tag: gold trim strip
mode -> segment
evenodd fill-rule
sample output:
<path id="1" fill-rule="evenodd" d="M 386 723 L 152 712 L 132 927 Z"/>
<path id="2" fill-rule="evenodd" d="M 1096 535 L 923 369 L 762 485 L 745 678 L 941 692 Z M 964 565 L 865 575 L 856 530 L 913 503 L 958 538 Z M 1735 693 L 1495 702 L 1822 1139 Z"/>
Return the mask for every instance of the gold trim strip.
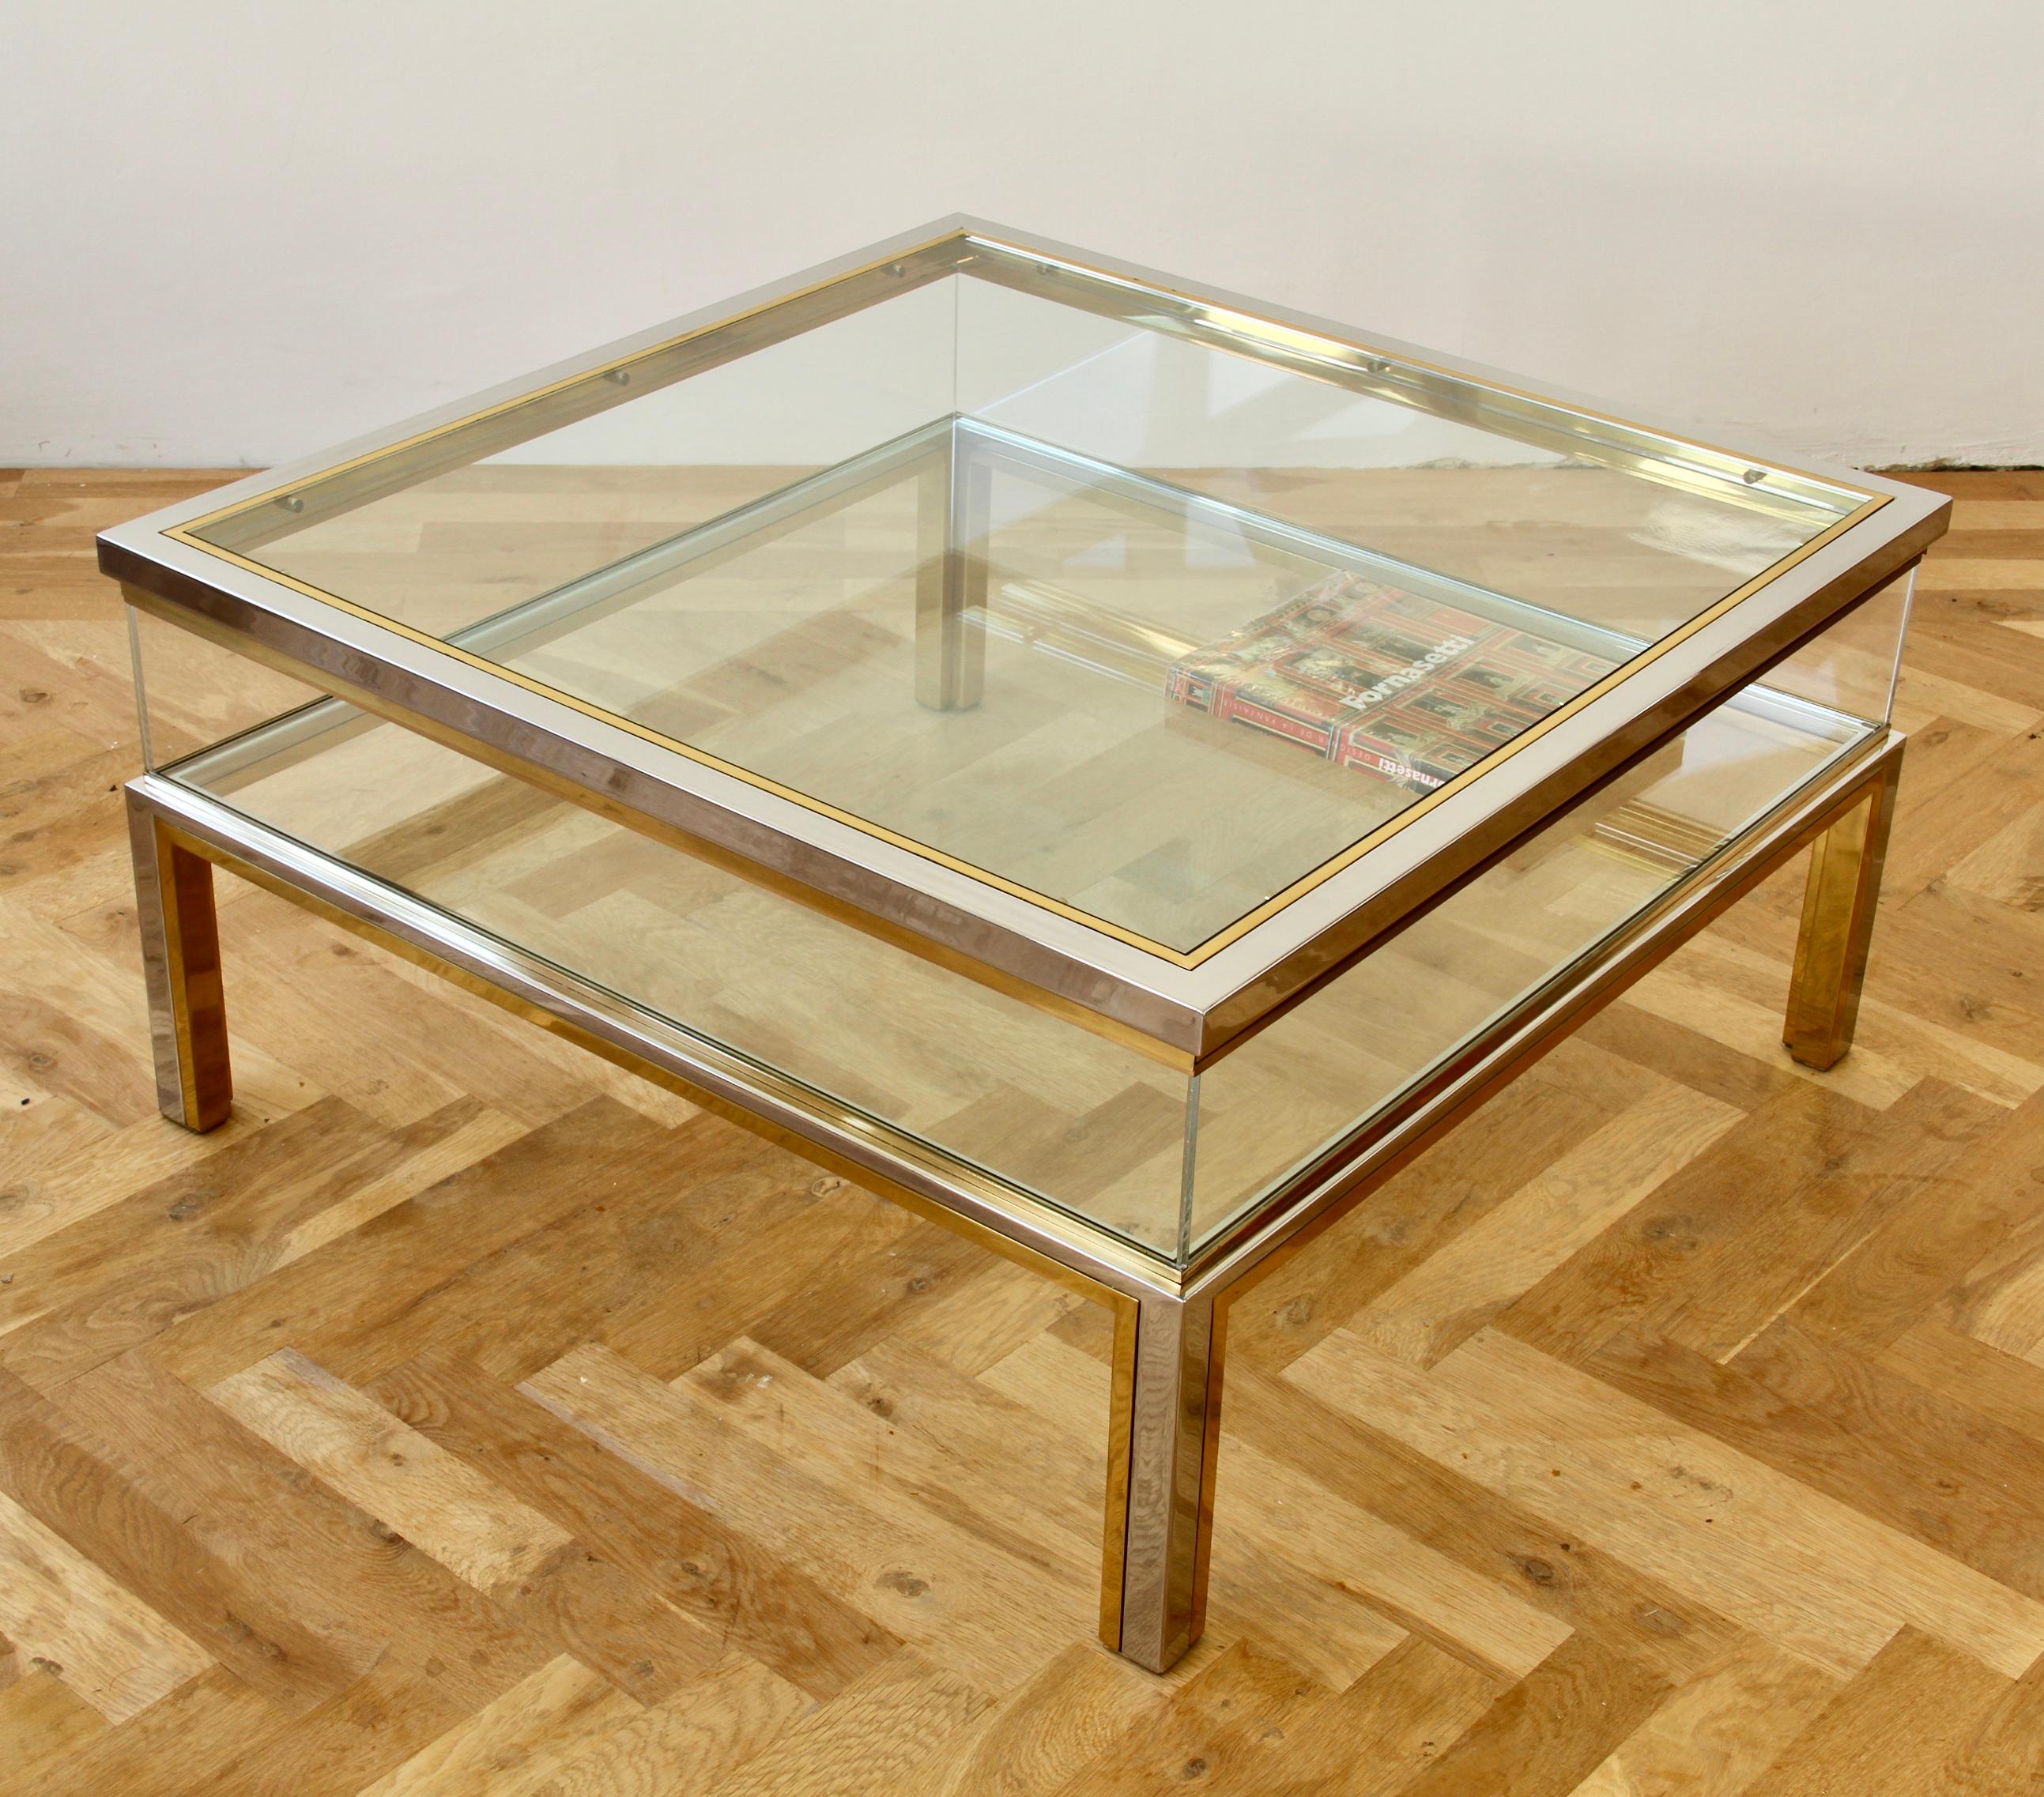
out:
<path id="1" fill-rule="evenodd" d="M 233 559 L 233 553 L 192 539 L 188 533 L 305 491 L 339 476 L 570 390 L 631 369 L 633 365 L 668 354 L 692 342 L 793 305 L 820 293 L 923 258 L 965 235 L 955 231 L 866 263 L 824 280 L 617 357 L 308 474 L 222 507 L 167 530 L 163 534 Z M 621 392 L 612 404 L 622 404 L 659 388 L 647 388 L 639 393 Z M 866 303 L 877 304 L 902 289 L 892 289 Z M 676 379 L 704 371 L 690 368 Z"/>
<path id="2" fill-rule="evenodd" d="M 1561 400 L 1485 375 L 1475 375 L 1415 355 L 1337 334 L 1324 321 L 1306 325 L 1272 317 L 1246 298 L 1212 299 L 1149 276 L 1116 272 L 1069 250 L 1052 251 L 1012 243 L 968 228 L 963 234 L 971 249 L 991 252 L 990 273 L 970 269 L 970 256 L 961 261 L 961 271 L 1024 291 L 1037 292 L 1050 283 L 1016 278 L 1018 269 L 1052 278 L 1060 273 L 1136 295 L 1159 297 L 1201 315 L 1194 323 L 1206 328 L 1189 339 L 1216 349 L 1231 349 L 1227 336 L 1248 337 L 1254 350 L 1231 350 L 1247 359 L 1296 368 L 1300 363 L 1320 362 L 1322 368 L 1300 371 L 1397 404 L 1466 424 L 1471 421 L 1451 408 L 1430 405 L 1425 395 L 1399 391 L 1395 373 L 1412 370 L 1456 385 L 1719 457 L 1742 468 L 1755 467 L 1832 493 L 1869 500 L 1880 496 L 1858 484 L 1632 420 L 1577 401 Z M 1597 445 L 1555 428 L 1524 436 L 1514 433 L 1501 422 L 1485 421 L 1473 427 L 1519 440 L 1547 443 L 1566 437 L 1573 452 L 1593 451 Z M 1779 516 L 1817 502 L 1797 495 L 1769 492 L 1763 486 L 1744 497 L 1747 503 Z M 1731 489 L 1728 476 L 1703 473 L 1677 478 L 1673 465 L 1662 478 L 1677 486 Z M 1631 453 L 1612 445 L 1612 464 L 1645 474 Z M 1365 367 L 1352 366 L 1348 357 L 1360 358 Z M 1152 320 L 1130 320 L 1161 329 Z"/>
<path id="3" fill-rule="evenodd" d="M 1897 781 L 1906 738 L 1891 728 L 1854 756 L 1846 768 L 1818 776 L 1819 797 L 1800 789 L 1746 828 L 1713 857 L 1597 946 L 1484 1028 L 1463 1050 L 1406 1090 L 1359 1143 L 1337 1142 L 1314 1165 L 1297 1172 L 1284 1198 L 1251 1204 L 1206 1238 L 1183 1265 L 1181 1288 L 1188 1296 L 1208 1291 L 1218 1299 L 1261 1278 L 1473 1114 L 1526 1069 L 1539 1061 L 1820 837 L 1881 785 Z"/>
<path id="4" fill-rule="evenodd" d="M 1115 1307 L 1105 1488 L 1099 1634 L 1103 1644 L 1118 1653 L 1122 1638 L 1135 1376 L 1141 1307 L 1137 1300 L 1116 1294 L 1122 1301 Z"/>

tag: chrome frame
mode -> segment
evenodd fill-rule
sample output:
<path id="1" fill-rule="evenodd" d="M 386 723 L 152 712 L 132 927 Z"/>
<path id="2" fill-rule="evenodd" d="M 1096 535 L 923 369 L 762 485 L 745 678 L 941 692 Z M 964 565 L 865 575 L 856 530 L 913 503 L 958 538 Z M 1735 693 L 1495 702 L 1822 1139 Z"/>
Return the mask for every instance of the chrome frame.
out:
<path id="1" fill-rule="evenodd" d="M 806 901 L 1186 1069 L 1197 1070 L 1516 845 L 1548 816 L 1640 759 L 1877 589 L 1942 529 L 1950 501 L 1922 489 L 1698 443 L 1666 427 L 1616 419 L 1584 401 L 1533 396 L 1490 371 L 1222 293 L 1195 293 L 1167 277 L 960 217 L 934 225 L 335 451 L 103 533 L 99 560 L 140 607 L 267 662 L 355 705 L 548 782 L 551 789 L 651 834 L 678 839 Z M 428 638 L 260 567 L 244 555 L 270 532 L 346 506 L 960 271 L 1301 371 L 1343 386 L 1763 509 L 1822 502 L 1836 512 L 1831 528 L 1494 757 L 1339 856 L 1313 883 L 1188 955 L 1135 938 L 724 768 L 651 732 L 496 666 L 474 648 Z M 210 544 L 193 533 L 198 520 L 231 518 L 240 532 Z"/>

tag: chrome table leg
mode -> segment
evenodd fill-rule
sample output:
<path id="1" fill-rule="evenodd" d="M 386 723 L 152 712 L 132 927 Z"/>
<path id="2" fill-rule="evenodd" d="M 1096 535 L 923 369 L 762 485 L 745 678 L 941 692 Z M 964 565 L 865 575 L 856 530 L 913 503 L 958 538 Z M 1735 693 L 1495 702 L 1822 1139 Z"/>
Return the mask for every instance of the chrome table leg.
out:
<path id="1" fill-rule="evenodd" d="M 1828 1070 L 1844 1055 L 1852 1040 L 1880 889 L 1881 872 L 1894 808 L 1900 762 L 1897 758 L 1854 807 L 1829 826 L 1813 843 L 1783 1038 L 1794 1060 L 1813 1068 Z"/>
<path id="2" fill-rule="evenodd" d="M 954 430 L 943 451 L 928 459 L 917 477 L 917 554 L 916 630 L 916 689 L 918 702 L 936 710 L 962 710 L 975 707 L 982 697 L 986 636 L 983 625 L 988 588 L 985 538 L 989 524 L 991 469 L 972 457 L 964 438 Z"/>
<path id="3" fill-rule="evenodd" d="M 159 1108 L 166 1116 L 195 1131 L 209 1130 L 225 1119 L 231 1107 L 232 1082 L 210 862 L 177 845 L 154 812 L 131 792 L 127 803 Z"/>
<path id="4" fill-rule="evenodd" d="M 1219 1426 L 1224 1311 L 1211 1296 L 1189 1300 L 1159 1294 L 1129 1303 L 1118 1315 L 1101 1631 L 1105 1644 L 1151 1672 L 1167 1671 L 1202 1632 Z"/>

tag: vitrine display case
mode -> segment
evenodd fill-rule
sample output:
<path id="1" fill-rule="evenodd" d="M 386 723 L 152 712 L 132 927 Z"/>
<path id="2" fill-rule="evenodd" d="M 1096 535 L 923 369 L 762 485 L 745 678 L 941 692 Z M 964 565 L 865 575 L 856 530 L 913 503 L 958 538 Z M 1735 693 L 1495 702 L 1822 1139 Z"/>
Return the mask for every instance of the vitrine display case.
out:
<path id="1" fill-rule="evenodd" d="M 1800 1059 L 1828 1066 L 1849 1041 L 1900 742 L 1888 727 L 1913 562 L 1944 521 L 1935 494 L 1693 440 L 1430 355 L 965 221 L 953 221 L 348 448 L 106 534 L 101 558 L 131 599 L 149 771 L 130 788 L 167 1112 L 199 1127 L 225 1115 L 229 1079 L 207 862 L 257 877 L 1089 1290 L 1120 1319 L 1104 1630 L 1111 1644 L 1160 1668 L 1197 1636 L 1220 1381 L 1216 1305 L 1807 842 L 1818 842 L 1788 1036 Z"/>

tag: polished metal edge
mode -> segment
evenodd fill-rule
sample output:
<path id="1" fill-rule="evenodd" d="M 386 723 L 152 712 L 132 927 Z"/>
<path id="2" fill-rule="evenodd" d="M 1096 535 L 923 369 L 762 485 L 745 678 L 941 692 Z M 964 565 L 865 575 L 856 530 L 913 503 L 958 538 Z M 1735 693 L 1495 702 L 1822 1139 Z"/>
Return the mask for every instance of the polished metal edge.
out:
<path id="1" fill-rule="evenodd" d="M 577 416 L 587 416 L 925 282 L 960 271 L 1166 334 L 1176 333 L 1430 414 L 1593 460 L 1600 437 L 1621 467 L 1669 457 L 1677 484 L 1698 486 L 1751 509 L 1852 509 L 1845 501 L 1912 490 L 1862 472 L 1756 447 L 1705 443 L 1683 422 L 1625 416 L 1604 401 L 1543 384 L 1536 391 L 1512 374 L 1316 316 L 965 215 L 953 214 L 393 426 L 139 520 L 156 528 L 190 529 L 332 478 L 461 427 L 478 427 L 578 388 Z M 303 523 L 302 512 L 279 520 L 281 528 Z"/>
<path id="2" fill-rule="evenodd" d="M 1164 513 L 1178 517 L 1189 530 L 1205 529 L 1231 539 L 1241 539 L 1312 564 L 1323 573 L 1350 571 L 1431 596 L 1448 604 L 1493 614 L 1575 647 L 1607 651 L 1622 646 L 1629 657 L 1649 647 L 1646 639 L 1627 636 L 1512 596 L 1181 486 L 960 415 L 955 426 L 977 454 L 1041 484 L 1060 486 L 1072 496 L 1117 506 L 1132 515 Z"/>
<path id="3" fill-rule="evenodd" d="M 1531 389 L 1523 374 L 1377 333 L 1347 322 L 1021 231 L 970 215 L 956 214 L 928 228 L 932 234 L 948 228 L 963 236 L 967 255 L 983 255 L 997 264 L 1004 282 L 1072 301 L 1072 278 L 1117 283 L 1131 291 L 1120 300 L 1132 321 L 1155 328 L 1157 320 L 1140 302 L 1162 299 L 1169 307 L 1228 314 L 1217 334 L 1245 327 L 1257 337 L 1256 359 L 1303 348 L 1328 365 L 1310 371 L 1366 392 L 1384 381 L 1383 396 L 1407 406 L 1454 419 L 1455 409 L 1437 412 L 1420 376 L 1444 376 L 1500 397 L 1696 453 L 1699 469 L 1722 475 L 1728 497 L 1732 483 L 1750 490 L 1747 470 L 1773 472 L 1804 488 L 1863 496 L 1903 497 L 1921 490 L 1871 473 L 1799 454 L 1792 457 L 1751 440 L 1704 442 L 1692 423 L 1616 407 L 1608 399 L 1543 382 Z M 1565 424 L 1555 447 L 1577 433 Z M 1819 503 L 1831 503 L 1821 491 L 1812 492 Z M 1300 346 L 1297 335 L 1316 341 Z"/>
<path id="4" fill-rule="evenodd" d="M 1635 718 L 1628 735 L 1597 739 L 1571 764 L 1552 742 L 1534 744 L 1497 773 L 1546 781 L 1531 797 L 1500 804 L 1462 839 L 1438 812 L 1382 846 L 1370 874 L 1386 889 L 1360 904 L 1350 895 L 1362 868 L 1345 869 L 1291 907 L 1300 948 L 1272 967 L 1257 966 L 1260 932 L 1187 973 L 1016 899 L 1012 923 L 997 924 L 985 912 L 1005 894 L 848 825 L 836 827 L 838 854 L 782 827 L 797 808 L 724 777 L 681 755 L 663 751 L 562 710 L 503 680 L 448 663 L 439 647 L 398 643 L 392 652 L 359 651 L 321 609 L 305 622 L 196 578 L 175 582 L 184 602 L 165 607 L 148 587 L 130 595 L 149 610 L 406 725 L 580 799 L 623 822 L 664 825 L 788 882 L 788 889 L 911 934 L 947 965 L 1111 1036 L 1172 1064 L 1204 1065 L 1497 855 L 1597 781 L 1614 777 L 1720 701 L 1728 685 L 1724 666 L 1712 664 L 1681 700 Z M 1819 593 L 1789 622 L 1811 618 L 1810 628 L 1777 643 L 1739 643 L 1739 671 L 1784 655 L 1840 613 L 1845 602 Z M 1694 641 L 1662 659 L 1677 674 L 1705 653 Z"/>
<path id="5" fill-rule="evenodd" d="M 447 644 L 494 660 L 542 647 L 563 634 L 637 601 L 644 589 L 736 553 L 906 476 L 934 452 L 948 453 L 952 421 L 941 419 L 853 459 L 807 477 L 447 634 Z M 225 778 L 335 728 L 369 720 L 340 699 L 317 701 L 208 746 L 176 763 L 180 776 L 202 781 Z"/>

